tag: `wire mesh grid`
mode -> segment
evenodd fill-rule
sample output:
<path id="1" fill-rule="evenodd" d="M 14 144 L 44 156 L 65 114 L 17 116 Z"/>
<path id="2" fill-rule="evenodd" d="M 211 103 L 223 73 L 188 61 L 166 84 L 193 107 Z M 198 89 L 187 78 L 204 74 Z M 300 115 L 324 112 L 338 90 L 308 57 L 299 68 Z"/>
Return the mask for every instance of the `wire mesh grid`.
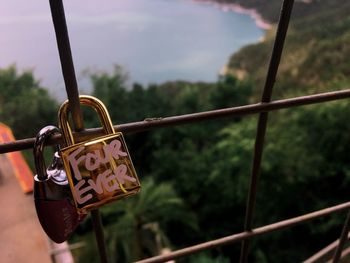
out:
<path id="1" fill-rule="evenodd" d="M 116 129 L 127 134 L 156 129 L 163 127 L 170 127 L 178 125 L 200 122 L 227 117 L 258 114 L 254 152 L 251 170 L 249 190 L 247 196 L 247 202 L 244 228 L 242 232 L 177 250 L 165 255 L 161 255 L 139 261 L 139 263 L 164 262 L 210 249 L 237 242 L 241 242 L 241 248 L 240 263 L 248 262 L 249 243 L 252 238 L 307 222 L 311 220 L 342 211 L 350 211 L 350 201 L 347 202 L 274 223 L 255 228 L 253 224 L 256 196 L 258 191 L 259 177 L 264 147 L 265 134 L 267 129 L 269 112 L 289 108 L 350 98 L 350 89 L 341 90 L 279 100 L 270 101 L 281 58 L 293 7 L 295 0 L 283 0 L 273 48 L 267 73 L 265 85 L 259 103 L 241 106 L 175 116 L 163 118 L 157 118 L 115 126 Z M 50 0 L 51 10 L 67 93 L 70 104 L 75 130 L 74 135 L 80 140 L 102 134 L 102 128 L 84 129 L 79 101 L 79 93 L 75 76 L 62 0 Z M 344 250 L 345 244 L 349 239 L 350 221 L 350 212 L 349 212 L 344 223 L 340 238 L 305 261 L 306 262 L 324 262 L 328 261 L 337 262 L 344 256 L 350 253 L 349 249 Z M 100 215 L 98 210 L 93 210 L 92 214 L 93 224 L 101 262 L 108 262 Z M 29 138 L 0 145 L 0 154 L 32 148 L 35 138 Z M 61 143 L 61 135 L 55 135 L 47 144 Z"/>

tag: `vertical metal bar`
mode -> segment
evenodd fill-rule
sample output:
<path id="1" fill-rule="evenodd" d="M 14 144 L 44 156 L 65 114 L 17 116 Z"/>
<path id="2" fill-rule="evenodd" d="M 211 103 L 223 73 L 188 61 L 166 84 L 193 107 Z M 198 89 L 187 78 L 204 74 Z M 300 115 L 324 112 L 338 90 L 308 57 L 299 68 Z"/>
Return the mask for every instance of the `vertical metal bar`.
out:
<path id="1" fill-rule="evenodd" d="M 75 131 L 82 131 L 84 128 L 82 114 L 79 101 L 79 95 L 77 83 L 72 56 L 68 32 L 62 0 L 49 0 L 50 4 L 51 13 L 56 35 L 56 37 L 63 75 L 65 83 L 66 90 L 69 101 L 69 105 L 73 120 L 74 128 Z"/>
<path id="2" fill-rule="evenodd" d="M 270 102 L 271 100 L 272 92 L 275 81 L 281 58 L 284 46 L 286 36 L 294 3 L 294 0 L 284 0 L 281 9 L 275 40 L 270 60 L 267 76 L 262 96 L 262 102 Z"/>
<path id="3" fill-rule="evenodd" d="M 71 112 L 75 131 L 79 132 L 84 130 L 83 118 L 80 106 L 79 94 L 77 82 L 74 67 L 70 44 L 64 9 L 62 0 L 49 0 L 52 18 L 55 30 L 57 43 L 59 52 L 62 70 L 67 94 L 69 102 L 70 112 Z M 91 212 L 96 240 L 98 247 L 100 258 L 102 263 L 108 263 L 102 223 L 99 211 L 97 210 Z"/>
<path id="4" fill-rule="evenodd" d="M 91 213 L 93 226 L 95 234 L 95 238 L 97 243 L 100 256 L 100 259 L 101 263 L 107 263 L 108 261 L 105 242 L 104 236 L 102 223 L 101 216 L 99 210 L 92 210 Z"/>
<path id="5" fill-rule="evenodd" d="M 350 230 L 350 211 L 349 211 L 343 227 L 342 232 L 340 237 L 339 242 L 333 257 L 333 261 L 331 262 L 335 263 L 339 262 L 345 244 L 348 239 L 348 234 Z"/>
<path id="6" fill-rule="evenodd" d="M 266 103 L 270 102 L 275 81 L 282 53 L 292 11 L 294 0 L 284 0 L 282 6 L 277 31 L 270 61 L 266 80 L 261 99 L 261 102 Z M 251 231 L 253 222 L 256 198 L 258 181 L 260 170 L 262 157 L 268 117 L 268 113 L 263 111 L 259 116 L 257 127 L 257 131 L 255 143 L 253 162 L 252 166 L 250 186 L 248 195 L 244 229 L 247 231 Z M 249 246 L 249 240 L 242 241 L 240 260 L 241 263 L 247 262 Z"/>

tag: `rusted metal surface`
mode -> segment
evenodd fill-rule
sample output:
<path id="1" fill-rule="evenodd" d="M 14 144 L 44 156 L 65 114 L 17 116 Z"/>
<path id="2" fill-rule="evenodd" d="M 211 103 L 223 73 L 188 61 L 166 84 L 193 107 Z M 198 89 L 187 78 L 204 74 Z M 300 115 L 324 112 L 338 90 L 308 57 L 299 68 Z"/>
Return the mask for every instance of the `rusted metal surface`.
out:
<path id="1" fill-rule="evenodd" d="M 261 103 L 267 103 L 271 101 L 272 94 L 280 62 L 289 24 L 291 13 L 293 8 L 294 0 L 283 0 L 278 26 L 276 33 L 274 44 L 270 60 L 265 84 L 261 98 Z M 244 226 L 244 231 L 250 231 L 253 226 L 253 222 L 259 178 L 265 138 L 268 119 L 268 112 L 263 112 L 259 114 L 254 150 L 253 160 L 250 181 L 250 183 L 247 200 L 247 205 Z M 240 262 L 244 263 L 248 261 L 249 240 L 243 240 L 241 250 Z"/>

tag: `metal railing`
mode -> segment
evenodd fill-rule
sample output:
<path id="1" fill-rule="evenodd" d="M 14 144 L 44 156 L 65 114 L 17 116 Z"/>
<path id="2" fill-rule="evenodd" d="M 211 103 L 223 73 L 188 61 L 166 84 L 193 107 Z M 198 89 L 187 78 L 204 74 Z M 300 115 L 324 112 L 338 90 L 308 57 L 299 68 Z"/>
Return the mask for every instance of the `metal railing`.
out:
<path id="1" fill-rule="evenodd" d="M 274 44 L 267 73 L 266 80 L 261 98 L 260 103 L 196 113 L 162 118 L 153 118 L 138 122 L 128 123 L 115 126 L 115 128 L 127 134 L 169 126 L 187 124 L 227 117 L 259 114 L 257 126 L 253 160 L 251 172 L 245 219 L 244 231 L 214 240 L 188 247 L 166 254 L 142 260 L 138 263 L 149 263 L 162 262 L 196 253 L 205 250 L 241 241 L 241 250 L 240 263 L 247 262 L 250 239 L 264 234 L 283 229 L 334 213 L 350 209 L 350 202 L 344 203 L 271 224 L 255 228 L 253 224 L 254 212 L 263 152 L 266 129 L 268 125 L 268 112 L 288 108 L 337 100 L 350 98 L 350 89 L 322 93 L 280 100 L 271 101 L 275 81 L 281 58 L 292 11 L 294 0 L 283 0 Z M 81 140 L 92 135 L 98 135 L 102 133 L 102 128 L 84 129 L 82 113 L 80 109 L 78 88 L 75 76 L 62 0 L 50 0 L 50 5 L 57 41 L 69 104 L 71 108 L 75 130 L 74 136 Z M 332 262 L 339 262 L 345 243 L 349 240 L 350 218 L 350 211 L 344 223 L 342 232 L 339 239 L 307 260 L 306 262 L 322 262 L 333 255 Z M 94 210 L 92 214 L 93 224 L 101 262 L 108 262 L 100 215 L 98 210 Z M 32 148 L 35 138 L 29 138 L 0 145 L 0 153 L 16 151 Z M 61 143 L 61 135 L 55 135 L 48 144 Z M 348 254 L 348 249 L 342 255 Z"/>

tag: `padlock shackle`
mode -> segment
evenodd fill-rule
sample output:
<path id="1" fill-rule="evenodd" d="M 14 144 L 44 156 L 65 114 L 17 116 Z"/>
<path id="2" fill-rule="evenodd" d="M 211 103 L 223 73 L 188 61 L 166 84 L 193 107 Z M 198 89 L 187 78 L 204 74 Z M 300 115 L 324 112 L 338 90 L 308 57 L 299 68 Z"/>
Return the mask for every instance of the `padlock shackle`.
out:
<path id="1" fill-rule="evenodd" d="M 46 142 L 52 135 L 57 133 L 61 133 L 59 129 L 55 126 L 50 125 L 41 129 L 37 135 L 35 140 L 33 149 L 34 159 L 36 169 L 37 173 L 37 178 L 41 181 L 45 180 L 48 178 L 47 174 L 47 170 L 46 166 L 43 151 L 44 153 L 44 147 Z"/>
<path id="2" fill-rule="evenodd" d="M 86 95 L 80 95 L 79 100 L 82 105 L 88 106 L 93 108 L 99 115 L 102 126 L 106 134 L 111 134 L 115 133 L 115 131 L 111 120 L 107 110 L 103 103 L 98 99 L 92 96 Z M 70 113 L 69 105 L 69 101 L 67 99 L 61 106 L 58 113 L 58 117 L 59 123 L 62 133 L 65 146 L 69 146 L 75 143 L 72 130 L 69 124 L 68 118 L 68 114 Z"/>

